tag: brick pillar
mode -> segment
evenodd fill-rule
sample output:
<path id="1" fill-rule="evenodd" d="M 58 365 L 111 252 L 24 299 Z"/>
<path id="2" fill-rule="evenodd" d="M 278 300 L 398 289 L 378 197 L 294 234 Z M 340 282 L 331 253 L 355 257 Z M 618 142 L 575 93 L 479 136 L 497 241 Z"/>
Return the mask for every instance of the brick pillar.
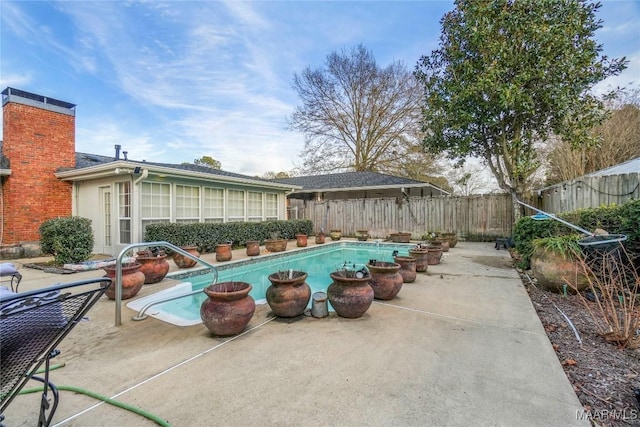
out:
<path id="1" fill-rule="evenodd" d="M 9 161 L 10 175 L 3 177 L 3 210 L 2 215 L 3 235 L 1 244 L 7 245 L 40 240 L 38 230 L 43 221 L 52 218 L 72 215 L 72 183 L 61 181 L 53 174 L 63 168 L 75 168 L 75 105 L 7 87 L 3 92 L 3 132 L 2 153 Z"/>

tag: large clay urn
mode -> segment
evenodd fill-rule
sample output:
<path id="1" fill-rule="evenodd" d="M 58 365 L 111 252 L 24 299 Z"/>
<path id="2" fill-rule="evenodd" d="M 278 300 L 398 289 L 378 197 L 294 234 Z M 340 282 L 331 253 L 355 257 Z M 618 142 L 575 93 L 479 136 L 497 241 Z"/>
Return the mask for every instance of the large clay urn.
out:
<path id="1" fill-rule="evenodd" d="M 204 292 L 208 297 L 201 305 L 200 312 L 201 318 L 206 327 L 215 335 L 220 336 L 226 336 L 235 335 L 243 331 L 251 320 L 255 310 L 255 301 L 249 294 L 252 288 L 251 284 L 244 282 L 236 282 L 230 281 L 210 285 L 204 288 Z"/>
<path id="2" fill-rule="evenodd" d="M 266 295 L 267 301 L 275 316 L 289 318 L 299 316 L 303 314 L 308 304 L 311 297 L 311 289 L 305 281 L 308 276 L 306 272 L 291 270 L 274 272 L 267 277 L 272 284 L 267 288 Z"/>
<path id="3" fill-rule="evenodd" d="M 428 268 L 428 254 L 427 245 L 420 244 L 408 251 L 411 257 L 415 258 L 416 262 L 416 272 L 426 272 Z"/>
<path id="4" fill-rule="evenodd" d="M 249 256 L 256 256 L 260 255 L 260 245 L 259 241 L 253 240 L 251 241 L 247 241 L 246 244 L 246 255 Z"/>
<path id="5" fill-rule="evenodd" d="M 228 261 L 232 259 L 232 245 L 229 243 L 218 243 L 215 248 L 216 257 L 216 261 L 221 262 Z"/>
<path id="6" fill-rule="evenodd" d="M 341 239 L 342 233 L 343 232 L 339 229 L 332 229 L 334 230 L 330 230 L 329 236 L 333 241 L 337 241 Z"/>
<path id="7" fill-rule="evenodd" d="M 265 241 L 265 249 L 270 252 L 282 252 L 286 250 L 287 246 L 287 240 L 285 239 L 268 239 L 266 240 Z"/>
<path id="8" fill-rule="evenodd" d="M 393 261 L 401 266 L 399 272 L 403 279 L 403 283 L 410 283 L 415 281 L 417 276 L 416 271 L 416 259 L 410 256 L 395 256 Z"/>
<path id="9" fill-rule="evenodd" d="M 402 287 L 403 283 L 403 278 L 399 271 L 400 271 L 400 264 L 396 263 L 377 261 L 366 265 L 371 275 L 371 280 L 369 284 L 374 290 L 374 299 L 388 300 L 392 299 L 398 294 Z"/>
<path id="10" fill-rule="evenodd" d="M 371 277 L 370 273 L 360 277 L 348 277 L 342 271 L 337 271 L 329 274 L 333 281 L 329 286 L 327 290 L 327 295 L 329 300 L 337 315 L 347 318 L 356 318 L 360 317 L 368 310 L 372 303 L 374 298 L 374 290 L 369 284 Z M 351 274 L 356 272 L 347 272 Z"/>
<path id="11" fill-rule="evenodd" d="M 428 252 L 427 261 L 429 265 L 435 265 L 439 264 L 442 256 L 442 247 L 443 246 L 440 245 L 436 246 L 429 246 L 427 249 Z"/>
<path id="12" fill-rule="evenodd" d="M 316 244 L 324 244 L 326 240 L 326 236 L 324 232 L 321 231 L 316 234 L 315 241 Z"/>
<path id="13" fill-rule="evenodd" d="M 452 232 L 450 233 L 441 233 L 441 236 L 443 240 L 447 240 L 449 244 L 449 248 L 454 248 L 456 245 L 458 241 L 457 234 Z"/>
<path id="14" fill-rule="evenodd" d="M 297 247 L 306 247 L 308 243 L 308 238 L 307 234 L 304 234 L 300 233 L 295 235 L 296 239 L 296 243 Z"/>
<path id="15" fill-rule="evenodd" d="M 178 252 L 174 252 L 172 258 L 176 265 L 180 268 L 189 268 L 194 267 L 198 262 Z M 180 248 L 196 257 L 201 257 L 196 245 L 190 245 L 188 246 L 181 246 Z"/>
<path id="16" fill-rule="evenodd" d="M 122 299 L 128 299 L 136 296 L 143 286 L 145 281 L 145 275 L 140 270 L 141 264 L 137 262 L 127 263 L 122 265 Z M 110 299 L 115 300 L 116 286 L 116 265 L 102 267 L 107 274 L 104 276 L 112 279 L 112 282 L 105 291 L 105 295 Z"/>
<path id="17" fill-rule="evenodd" d="M 568 290 L 573 292 L 577 289 L 581 291 L 585 290 L 589 285 L 589 280 L 579 262 L 575 260 L 557 253 L 551 250 L 544 250 L 544 248 L 537 248 L 533 253 L 530 260 L 531 271 L 536 279 L 539 286 L 546 290 L 554 292 L 563 292 L 563 286 L 569 282 L 568 286 Z"/>
<path id="18" fill-rule="evenodd" d="M 141 265 L 140 270 L 145 276 L 144 284 L 153 284 L 162 281 L 170 269 L 170 265 L 166 259 L 167 257 L 164 251 L 159 251 L 156 255 L 151 251 L 148 250 L 144 251 L 137 252 L 136 261 Z"/>

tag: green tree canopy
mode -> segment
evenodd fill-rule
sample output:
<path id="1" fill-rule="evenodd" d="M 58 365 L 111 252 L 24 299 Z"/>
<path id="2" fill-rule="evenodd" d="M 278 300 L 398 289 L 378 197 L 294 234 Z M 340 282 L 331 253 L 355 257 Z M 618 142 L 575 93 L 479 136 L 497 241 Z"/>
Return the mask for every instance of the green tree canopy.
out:
<path id="1" fill-rule="evenodd" d="M 199 159 L 195 159 L 194 162 L 195 165 L 199 165 L 209 167 L 220 170 L 221 168 L 221 162 L 217 160 L 210 156 L 203 156 Z"/>
<path id="2" fill-rule="evenodd" d="M 514 211 L 517 217 L 521 210 L 515 200 L 525 192 L 539 163 L 534 144 L 556 134 L 575 146 L 593 143 L 592 128 L 606 117 L 602 102 L 588 92 L 595 84 L 609 76 L 617 74 L 625 68 L 625 59 L 609 59 L 600 55 L 602 48 L 594 39 L 594 32 L 602 25 L 595 15 L 601 4 L 577 0 L 525 0 L 521 1 L 457 0 L 453 11 L 448 12 L 441 20 L 442 27 L 439 48 L 419 60 L 415 73 L 424 86 L 423 129 L 426 135 L 423 143 L 432 152 L 445 152 L 451 159 L 476 156 L 484 161 L 498 181 L 501 188 L 511 193 L 514 198 Z"/>

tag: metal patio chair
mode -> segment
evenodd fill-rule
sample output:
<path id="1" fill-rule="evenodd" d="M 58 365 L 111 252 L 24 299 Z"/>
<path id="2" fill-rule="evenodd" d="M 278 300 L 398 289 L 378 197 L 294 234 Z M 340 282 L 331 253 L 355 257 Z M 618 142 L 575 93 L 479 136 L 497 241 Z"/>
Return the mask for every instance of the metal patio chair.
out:
<path id="1" fill-rule="evenodd" d="M 41 289 L 19 293 L 0 294 L 0 426 L 4 418 L 2 414 L 31 378 L 43 383 L 42 397 L 40 402 L 38 426 L 46 426 L 50 424 L 57 407 L 59 398 L 57 387 L 49 380 L 50 360 L 60 353 L 56 348 L 103 294 L 112 281 L 105 278 L 95 278 L 66 284 L 60 284 Z M 45 365 L 42 377 L 34 375 L 43 364 Z"/>

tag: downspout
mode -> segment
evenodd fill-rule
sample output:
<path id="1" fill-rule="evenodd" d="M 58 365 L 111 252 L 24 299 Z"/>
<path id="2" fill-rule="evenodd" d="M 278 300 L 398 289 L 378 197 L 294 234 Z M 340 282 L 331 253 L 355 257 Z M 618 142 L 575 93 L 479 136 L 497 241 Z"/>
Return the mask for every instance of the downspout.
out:
<path id="1" fill-rule="evenodd" d="M 143 180 L 147 178 L 148 176 L 148 171 L 147 169 L 143 169 L 140 176 L 133 181 L 133 185 L 136 186 Z"/>
<path id="2" fill-rule="evenodd" d="M 140 175 L 136 178 L 132 180 L 132 227 L 132 237 L 133 241 L 137 241 L 141 238 L 144 238 L 144 231 L 141 227 L 141 211 L 140 202 L 141 198 L 140 194 L 139 185 L 143 180 L 147 178 L 149 174 L 147 169 L 142 169 Z"/>

